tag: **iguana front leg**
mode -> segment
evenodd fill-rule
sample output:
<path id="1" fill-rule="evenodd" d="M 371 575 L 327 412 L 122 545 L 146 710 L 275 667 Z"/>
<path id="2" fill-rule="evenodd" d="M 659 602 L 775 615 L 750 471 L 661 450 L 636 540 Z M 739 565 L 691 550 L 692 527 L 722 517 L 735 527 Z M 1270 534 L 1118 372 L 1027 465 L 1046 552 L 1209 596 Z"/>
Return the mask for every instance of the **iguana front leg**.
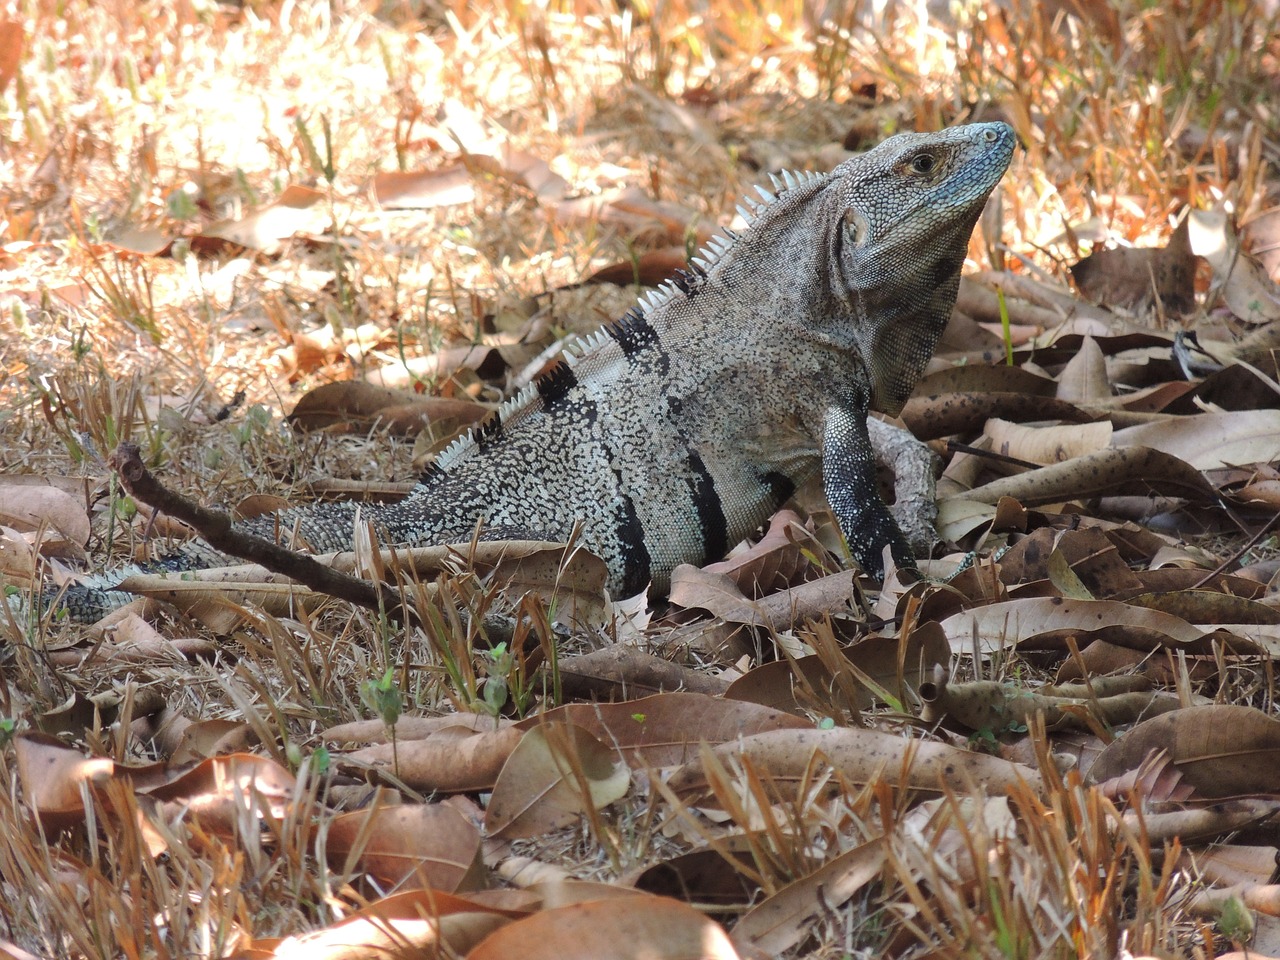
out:
<path id="1" fill-rule="evenodd" d="M 883 549 L 887 544 L 898 567 L 916 568 L 915 557 L 905 537 L 878 492 L 875 454 L 867 428 L 868 404 L 866 397 L 853 396 L 838 400 L 828 408 L 824 425 L 822 457 L 824 492 L 844 534 L 852 556 L 868 574 L 878 579 L 883 578 Z"/>

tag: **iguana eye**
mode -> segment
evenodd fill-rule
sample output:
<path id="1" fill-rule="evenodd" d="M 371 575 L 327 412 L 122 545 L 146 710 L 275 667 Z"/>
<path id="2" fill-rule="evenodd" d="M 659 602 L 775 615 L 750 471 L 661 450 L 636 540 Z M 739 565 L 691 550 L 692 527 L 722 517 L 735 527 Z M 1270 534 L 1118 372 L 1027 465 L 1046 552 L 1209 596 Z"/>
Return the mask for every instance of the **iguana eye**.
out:
<path id="1" fill-rule="evenodd" d="M 911 161 L 911 168 L 914 173 L 925 175 L 931 173 L 934 169 L 937 161 L 932 153 L 920 153 L 913 157 Z"/>

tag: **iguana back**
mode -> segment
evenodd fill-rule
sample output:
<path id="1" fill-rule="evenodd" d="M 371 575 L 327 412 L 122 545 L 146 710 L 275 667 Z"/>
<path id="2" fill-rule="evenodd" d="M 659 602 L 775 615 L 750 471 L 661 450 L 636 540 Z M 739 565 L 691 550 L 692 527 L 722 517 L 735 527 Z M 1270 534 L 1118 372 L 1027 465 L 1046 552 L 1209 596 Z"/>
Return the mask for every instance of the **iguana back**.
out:
<path id="1" fill-rule="evenodd" d="M 786 174 L 742 208 L 749 229 L 715 240 L 680 273 L 619 320 L 571 347 L 561 363 L 442 454 L 407 498 L 392 505 L 320 504 L 300 507 L 238 525 L 263 536 L 294 532 L 315 553 L 350 549 L 355 511 L 376 522 L 389 542 L 414 545 L 466 541 L 481 521 L 488 537 L 565 540 L 577 525 L 580 543 L 606 560 L 614 595 L 666 590 L 675 565 L 716 559 L 760 525 L 800 486 L 822 472 L 828 497 L 858 563 L 878 576 L 885 545 L 901 565 L 914 563 L 911 551 L 877 493 L 866 419 L 869 409 L 897 413 L 917 381 L 951 313 L 970 234 L 987 198 L 1007 168 L 1014 148 L 1014 132 L 1004 123 L 983 123 L 931 133 L 899 135 L 823 174 Z M 92 620 L 131 597 L 112 588 L 129 570 L 73 585 L 62 601 L 77 620 Z M 150 567 L 178 571 L 224 562 L 225 558 L 197 540 Z"/>

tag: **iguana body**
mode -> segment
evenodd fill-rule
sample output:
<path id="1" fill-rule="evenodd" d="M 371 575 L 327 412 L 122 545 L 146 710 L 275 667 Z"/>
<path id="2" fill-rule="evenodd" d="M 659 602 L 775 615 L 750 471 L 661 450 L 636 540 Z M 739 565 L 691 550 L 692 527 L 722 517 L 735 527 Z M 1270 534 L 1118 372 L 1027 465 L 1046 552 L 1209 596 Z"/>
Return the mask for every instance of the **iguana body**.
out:
<path id="1" fill-rule="evenodd" d="M 380 525 L 388 542 L 418 545 L 466 541 L 480 520 L 489 537 L 567 539 L 577 524 L 580 543 L 606 560 L 614 595 L 666 590 L 675 565 L 716 559 L 754 530 L 800 486 L 822 472 L 826 493 L 857 562 L 878 576 L 886 545 L 899 565 L 915 563 L 906 541 L 879 496 L 866 422 L 869 409 L 897 413 L 913 388 L 951 313 L 970 234 L 987 198 L 1009 165 L 1014 133 L 1002 122 L 892 138 L 824 175 L 786 175 L 744 212 L 750 228 L 712 243 L 689 267 L 621 319 L 566 350 L 566 359 L 443 453 L 405 501 L 383 506 L 344 503 L 303 506 L 241 525 L 265 537 L 294 532 L 315 553 L 349 549 L 356 510 Z M 62 601 L 77 619 L 92 619 L 130 597 L 109 588 L 124 574 L 71 587 Z M 197 541 L 158 565 L 178 571 L 217 563 L 221 556 Z"/>

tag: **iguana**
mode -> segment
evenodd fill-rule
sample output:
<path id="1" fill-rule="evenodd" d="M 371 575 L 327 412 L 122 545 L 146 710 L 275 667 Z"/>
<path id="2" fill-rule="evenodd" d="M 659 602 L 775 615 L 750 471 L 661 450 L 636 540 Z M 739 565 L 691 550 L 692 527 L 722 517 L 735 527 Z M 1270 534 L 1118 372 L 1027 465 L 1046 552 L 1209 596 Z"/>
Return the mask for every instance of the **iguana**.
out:
<path id="1" fill-rule="evenodd" d="M 991 122 L 892 137 L 823 175 L 784 173 L 738 208 L 748 227 L 716 238 L 680 272 L 617 321 L 568 347 L 562 361 L 439 456 L 405 500 L 389 505 L 336 503 L 302 506 L 237 525 L 266 537 L 294 532 L 315 553 L 349 549 L 357 510 L 378 525 L 386 542 L 414 545 L 467 541 L 480 521 L 487 538 L 565 540 L 578 524 L 578 542 L 605 559 L 614 596 L 667 590 L 675 566 L 716 559 L 762 524 L 798 487 L 819 475 L 854 559 L 870 574 L 881 577 L 885 546 L 899 566 L 915 566 L 912 550 L 878 493 L 867 419 L 870 410 L 897 413 L 905 403 L 950 316 L 971 232 L 988 198 L 1008 167 L 1016 141 L 1008 124 Z M 72 585 L 60 601 L 75 619 L 90 621 L 133 597 L 112 587 L 137 566 Z M 226 561 L 207 545 L 195 540 L 143 569 L 181 571 Z"/>

